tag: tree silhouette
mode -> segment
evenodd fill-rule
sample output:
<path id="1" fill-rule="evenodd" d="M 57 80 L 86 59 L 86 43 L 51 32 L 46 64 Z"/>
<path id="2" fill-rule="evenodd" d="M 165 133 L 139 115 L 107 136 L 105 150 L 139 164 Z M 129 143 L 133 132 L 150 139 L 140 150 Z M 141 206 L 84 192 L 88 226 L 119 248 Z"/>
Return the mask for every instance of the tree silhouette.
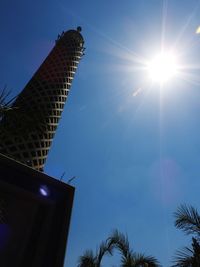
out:
<path id="1" fill-rule="evenodd" d="M 197 210 L 193 206 L 181 205 L 177 210 L 174 215 L 175 215 L 175 226 L 179 229 L 183 230 L 186 234 L 191 235 L 191 234 L 195 236 L 196 237 L 192 237 L 192 243 L 190 247 L 186 247 L 181 250 L 177 251 L 173 261 L 174 263 L 173 267 L 200 267 L 200 245 L 199 241 L 200 233 L 200 216 Z"/>
<path id="2" fill-rule="evenodd" d="M 11 91 L 8 91 L 6 85 L 2 91 L 1 90 L 0 97 L 0 121 L 6 112 L 7 114 L 7 112 L 12 110 L 12 104 L 16 97 L 14 97 L 10 99 L 8 99 L 11 93 Z"/>
<path id="3" fill-rule="evenodd" d="M 158 261 L 152 256 L 146 256 L 143 254 L 136 253 L 131 250 L 127 236 L 121 233 L 117 230 L 115 230 L 108 238 L 105 242 L 102 242 L 100 246 L 95 255 L 94 254 L 92 250 L 88 250 L 79 258 L 79 262 L 78 267 L 101 267 L 101 263 L 102 259 L 105 255 L 112 255 L 114 249 L 116 249 L 120 252 L 121 256 L 121 267 L 156 267 L 160 266 Z"/>
<path id="4" fill-rule="evenodd" d="M 79 257 L 79 260 L 78 267 L 99 267 L 101 266 L 101 262 L 104 256 L 107 255 L 112 255 L 112 251 L 113 247 L 111 243 L 106 240 L 106 241 L 101 243 L 95 255 L 94 254 L 92 250 L 86 250 L 84 254 L 83 255 Z"/>
<path id="5" fill-rule="evenodd" d="M 175 256 L 174 263 L 173 267 L 200 267 L 200 245 L 198 241 L 193 236 L 192 241 L 192 246 L 190 247 L 186 247 L 181 250 L 177 251 Z"/>
<path id="6" fill-rule="evenodd" d="M 121 255 L 121 266 L 124 267 L 143 267 L 141 266 L 148 267 L 155 267 L 160 266 L 159 263 L 155 257 L 151 256 L 145 256 L 144 254 L 133 252 L 130 248 L 130 247 L 127 235 L 125 235 L 121 233 L 117 230 L 116 229 L 108 239 L 112 246 L 119 250 L 119 251 Z"/>
<path id="7" fill-rule="evenodd" d="M 179 229 L 183 230 L 186 234 L 192 234 L 199 237 L 200 235 L 200 216 L 198 212 L 194 207 L 185 205 L 181 205 L 177 210 L 175 213 L 175 226 Z"/>

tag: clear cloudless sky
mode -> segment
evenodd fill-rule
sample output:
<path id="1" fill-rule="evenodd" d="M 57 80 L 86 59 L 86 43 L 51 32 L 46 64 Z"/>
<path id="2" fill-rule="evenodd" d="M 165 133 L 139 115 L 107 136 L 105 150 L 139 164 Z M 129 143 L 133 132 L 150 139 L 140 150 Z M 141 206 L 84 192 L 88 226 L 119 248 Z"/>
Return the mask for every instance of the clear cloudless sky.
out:
<path id="1" fill-rule="evenodd" d="M 65 267 L 77 266 L 78 257 L 87 249 L 93 249 L 116 228 L 124 233 L 128 234 L 132 248 L 136 251 L 154 255 L 165 266 L 170 266 L 175 250 L 190 243 L 183 233 L 175 229 L 173 213 L 181 203 L 191 204 L 200 209 L 200 69 L 200 35 L 194 34 L 200 22 L 200 3 L 196 0 L 98 0 L 94 1 L 90 0 L 34 0 L 0 0 L 0 30 L 1 34 L 0 65 L 0 87 L 3 88 L 5 84 L 16 94 L 20 92 L 52 48 L 57 35 L 64 30 L 75 29 L 78 25 L 82 26 L 86 50 L 84 58 L 80 62 L 46 165 L 45 172 L 59 179 L 65 171 L 64 182 L 76 175 L 73 184 L 76 188 L 76 192 L 69 236 Z M 175 47 L 179 53 L 181 64 L 196 68 L 184 70 L 185 75 L 175 78 L 166 85 L 164 90 L 160 91 L 158 85 L 149 85 L 146 72 L 138 69 L 141 65 L 138 59 L 152 57 L 154 53 L 160 49 L 161 40 L 165 47 Z M 117 265 L 118 257 L 103 260 L 105 266 Z M 140 93 L 134 97 L 134 92 L 141 87 Z"/>

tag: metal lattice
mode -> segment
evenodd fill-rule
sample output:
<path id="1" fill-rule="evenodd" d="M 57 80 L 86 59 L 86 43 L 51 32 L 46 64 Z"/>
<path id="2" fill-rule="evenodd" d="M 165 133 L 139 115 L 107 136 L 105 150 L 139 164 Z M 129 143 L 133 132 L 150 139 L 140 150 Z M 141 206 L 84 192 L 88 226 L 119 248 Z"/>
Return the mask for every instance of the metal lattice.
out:
<path id="1" fill-rule="evenodd" d="M 77 66 L 83 54 L 84 48 L 84 42 L 83 38 L 78 30 L 72 30 L 65 32 L 56 40 L 56 45 L 21 93 L 19 95 L 13 105 L 14 109 L 5 116 L 1 122 L 0 127 L 0 153 L 4 154 L 36 169 L 42 171 L 62 112 L 66 101 Z"/>

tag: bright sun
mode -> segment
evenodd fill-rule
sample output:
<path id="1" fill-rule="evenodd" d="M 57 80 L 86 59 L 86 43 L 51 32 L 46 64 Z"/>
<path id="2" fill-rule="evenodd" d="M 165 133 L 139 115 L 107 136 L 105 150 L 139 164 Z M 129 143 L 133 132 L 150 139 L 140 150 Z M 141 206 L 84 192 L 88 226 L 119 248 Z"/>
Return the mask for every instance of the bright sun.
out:
<path id="1" fill-rule="evenodd" d="M 160 84 L 163 84 L 167 82 L 173 78 L 177 73 L 178 69 L 177 60 L 175 54 L 171 52 L 162 52 L 156 56 L 151 60 L 148 62 L 147 67 L 148 74 L 150 79 L 154 82 L 156 82 Z"/>

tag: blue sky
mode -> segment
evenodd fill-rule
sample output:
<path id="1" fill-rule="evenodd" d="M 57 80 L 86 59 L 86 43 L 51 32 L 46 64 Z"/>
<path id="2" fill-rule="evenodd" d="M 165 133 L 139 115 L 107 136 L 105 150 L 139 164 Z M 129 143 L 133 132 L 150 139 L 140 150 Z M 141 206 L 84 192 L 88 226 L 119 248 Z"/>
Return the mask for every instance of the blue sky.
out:
<path id="1" fill-rule="evenodd" d="M 198 66 L 200 61 L 200 36 L 194 33 L 200 22 L 200 3 L 196 0 L 130 0 L 120 1 L 108 0 L 85 1 L 21 0 L 17 1 L 3 0 L 0 4 L 0 29 L 1 33 L 0 66 L 0 86 L 7 84 L 8 88 L 13 90 L 13 94 L 20 92 L 52 48 L 57 35 L 61 32 L 81 25 L 83 29 L 82 33 L 85 40 L 86 54 L 79 65 L 46 166 L 45 172 L 58 179 L 65 172 L 64 180 L 77 176 L 73 183 L 76 189 L 65 267 L 76 266 L 78 257 L 87 249 L 94 248 L 116 228 L 128 235 L 134 251 L 155 255 L 165 267 L 169 265 L 175 250 L 187 244 L 187 238 L 174 227 L 173 213 L 181 203 L 187 203 L 199 208 L 200 198 L 199 194 L 200 180 L 200 83 Z M 147 81 L 146 71 L 136 71 L 138 57 L 150 58 L 160 47 L 162 39 L 165 47 L 175 46 L 181 56 L 181 62 L 185 65 L 196 65 L 195 69 L 187 69 L 185 76 L 175 78 L 160 91 L 158 84 L 150 85 Z M 117 263 L 116 259 L 106 259 L 104 263 L 111 266 Z M 133 98 L 133 94 L 138 88 L 142 88 L 141 93 Z"/>

